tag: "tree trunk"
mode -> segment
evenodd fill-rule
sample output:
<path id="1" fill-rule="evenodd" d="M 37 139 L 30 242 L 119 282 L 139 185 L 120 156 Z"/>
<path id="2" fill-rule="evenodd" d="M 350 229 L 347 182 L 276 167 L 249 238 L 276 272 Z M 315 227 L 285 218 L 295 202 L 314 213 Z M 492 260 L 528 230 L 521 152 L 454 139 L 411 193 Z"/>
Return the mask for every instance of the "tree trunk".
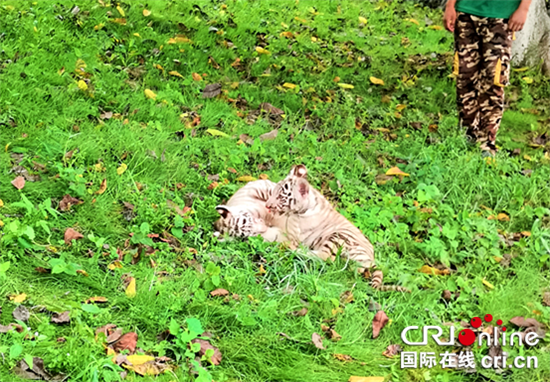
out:
<path id="1" fill-rule="evenodd" d="M 530 7 L 527 20 L 522 31 L 517 33 L 512 49 L 512 64 L 520 66 L 531 66 L 536 65 L 543 59 L 543 70 L 546 75 L 550 77 L 550 17 L 544 0 L 533 0 Z"/>

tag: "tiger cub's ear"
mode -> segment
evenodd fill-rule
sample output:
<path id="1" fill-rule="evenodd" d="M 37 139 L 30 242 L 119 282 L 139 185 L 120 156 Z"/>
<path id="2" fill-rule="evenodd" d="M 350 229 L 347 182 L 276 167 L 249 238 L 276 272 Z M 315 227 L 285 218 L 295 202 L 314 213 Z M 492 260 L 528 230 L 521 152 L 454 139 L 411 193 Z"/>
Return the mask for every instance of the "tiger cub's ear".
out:
<path id="1" fill-rule="evenodd" d="M 292 167 L 290 174 L 299 178 L 305 178 L 307 175 L 307 170 L 305 166 L 303 165 L 297 165 Z"/>
<path id="2" fill-rule="evenodd" d="M 298 191 L 300 195 L 300 196 L 304 198 L 308 196 L 309 191 L 309 187 L 310 187 L 308 183 L 305 179 L 302 179 L 298 182 L 297 187 Z"/>
<path id="3" fill-rule="evenodd" d="M 223 219 L 226 219 L 231 216 L 231 212 L 229 210 L 227 206 L 223 205 L 219 205 L 216 207 L 216 211 L 220 214 Z"/>

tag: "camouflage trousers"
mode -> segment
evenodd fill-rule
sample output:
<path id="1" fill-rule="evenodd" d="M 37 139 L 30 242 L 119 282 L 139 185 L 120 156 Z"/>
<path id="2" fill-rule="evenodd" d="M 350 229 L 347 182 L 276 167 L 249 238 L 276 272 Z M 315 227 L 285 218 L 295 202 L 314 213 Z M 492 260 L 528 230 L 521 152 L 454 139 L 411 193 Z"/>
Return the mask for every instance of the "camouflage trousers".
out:
<path id="1" fill-rule="evenodd" d="M 504 107 L 504 86 L 509 84 L 511 50 L 512 44 L 512 33 L 508 28 L 508 20 L 493 18 L 479 17 L 459 12 L 455 28 L 455 56 L 453 72 L 457 79 L 457 101 L 461 126 L 466 128 L 468 136 L 480 143 L 482 149 L 492 151 L 496 149 L 495 143 L 496 135 L 500 125 Z"/>

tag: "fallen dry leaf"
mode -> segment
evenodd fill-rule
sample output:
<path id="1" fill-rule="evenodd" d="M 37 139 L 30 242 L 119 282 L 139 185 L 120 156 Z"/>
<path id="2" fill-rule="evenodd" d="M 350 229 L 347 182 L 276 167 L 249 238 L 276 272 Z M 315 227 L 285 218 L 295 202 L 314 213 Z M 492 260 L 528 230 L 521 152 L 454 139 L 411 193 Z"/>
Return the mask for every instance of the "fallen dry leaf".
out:
<path id="1" fill-rule="evenodd" d="M 23 379 L 35 380 L 58 381 L 64 381 L 68 378 L 64 375 L 60 374 L 53 376 L 45 370 L 44 362 L 41 358 L 37 357 L 33 357 L 32 364 L 32 369 L 23 358 L 17 365 L 13 370 L 14 374 Z"/>
<path id="2" fill-rule="evenodd" d="M 67 228 L 64 234 L 64 240 L 67 245 L 71 244 L 72 240 L 78 240 L 84 237 L 82 234 L 76 231 L 72 228 Z"/>
<path id="3" fill-rule="evenodd" d="M 259 179 L 264 180 L 268 180 L 269 178 L 270 177 L 266 174 L 260 174 L 259 177 Z"/>
<path id="4" fill-rule="evenodd" d="M 15 303 L 19 303 L 19 304 L 23 302 L 27 297 L 28 296 L 24 293 L 16 295 L 12 295 L 9 297 L 11 301 L 12 301 Z"/>
<path id="5" fill-rule="evenodd" d="M 138 337 L 137 333 L 133 332 L 129 332 L 120 337 L 120 339 L 112 345 L 113 350 L 120 352 L 127 349 L 132 355 L 135 351 L 138 338 Z"/>
<path id="6" fill-rule="evenodd" d="M 393 345 L 389 345 L 383 353 L 383 356 L 390 358 L 391 358 L 398 354 L 402 351 L 402 349 L 400 345 L 395 344 Z"/>
<path id="7" fill-rule="evenodd" d="M 397 167 L 393 167 L 388 170 L 387 171 L 385 175 L 391 176 L 395 175 L 400 176 L 410 176 L 409 174 L 404 172 Z"/>
<path id="8" fill-rule="evenodd" d="M 193 80 L 198 81 L 202 81 L 202 76 L 199 74 L 194 72 L 193 74 L 192 72 L 192 76 Z"/>
<path id="9" fill-rule="evenodd" d="M 198 353 L 201 357 L 205 355 L 207 350 L 211 349 L 215 351 L 211 358 L 212 364 L 217 365 L 219 365 L 222 359 L 222 355 L 219 349 L 216 347 L 210 344 L 208 341 L 200 339 L 195 339 L 190 342 L 195 343 L 199 343 L 201 347 L 200 348 L 199 353 Z"/>
<path id="10" fill-rule="evenodd" d="M 25 330 L 24 329 L 21 325 L 17 324 L 10 323 L 10 324 L 6 326 L 0 325 L 0 333 L 7 333 L 12 330 L 16 330 L 17 332 L 21 333 Z"/>
<path id="11" fill-rule="evenodd" d="M 379 310 L 376 314 L 373 319 L 373 339 L 377 338 L 378 337 L 380 332 L 385 326 L 388 323 L 389 319 L 383 310 Z"/>
<path id="12" fill-rule="evenodd" d="M 305 307 L 297 311 L 293 311 L 289 313 L 290 315 L 297 316 L 304 316 L 308 313 L 308 309 Z"/>
<path id="13" fill-rule="evenodd" d="M 244 175 L 244 176 L 239 177 L 235 180 L 241 182 L 249 182 L 254 181 L 257 179 L 253 177 L 248 175 Z"/>
<path id="14" fill-rule="evenodd" d="M 147 17 L 151 15 L 151 11 L 150 10 L 144 9 L 142 13 L 144 17 Z"/>
<path id="15" fill-rule="evenodd" d="M 60 313 L 53 313 L 50 321 L 56 324 L 65 324 L 70 322 L 69 310 L 64 312 Z"/>
<path id="16" fill-rule="evenodd" d="M 86 304 L 95 303 L 105 303 L 109 300 L 105 297 L 99 296 L 95 296 L 87 299 L 85 301 Z"/>
<path id="17" fill-rule="evenodd" d="M 338 83 L 338 85 L 340 88 L 347 89 L 354 89 L 354 85 L 343 83 Z"/>
<path id="18" fill-rule="evenodd" d="M 18 176 L 11 182 L 13 186 L 19 190 L 23 189 L 25 185 L 25 180 L 23 176 Z"/>
<path id="19" fill-rule="evenodd" d="M 147 98 L 155 100 L 157 98 L 157 94 L 153 92 L 153 91 L 149 89 L 145 89 L 144 92 L 144 93 Z"/>
<path id="20" fill-rule="evenodd" d="M 373 77 L 371 75 L 370 79 L 371 83 L 378 85 L 384 85 L 384 81 L 381 79 L 377 79 L 379 78 Z"/>
<path id="21" fill-rule="evenodd" d="M 335 353 L 334 355 L 333 353 L 333 357 L 338 360 L 344 362 L 348 362 L 353 361 L 353 358 L 348 355 L 343 354 L 339 354 Z"/>
<path id="22" fill-rule="evenodd" d="M 208 85 L 203 89 L 202 96 L 204 98 L 212 98 L 220 94 L 221 92 L 221 86 L 218 82 L 213 84 Z"/>
<path id="23" fill-rule="evenodd" d="M 18 305 L 13 311 L 12 314 L 15 319 L 20 321 L 27 322 L 30 317 L 30 313 L 26 307 L 22 305 Z"/>
<path id="24" fill-rule="evenodd" d="M 59 209 L 62 211 L 66 211 L 70 210 L 71 206 L 76 205 L 78 205 L 84 203 L 83 201 L 73 197 L 68 194 L 67 193 L 59 203 Z"/>
<path id="25" fill-rule="evenodd" d="M 225 296 L 229 294 L 230 293 L 226 290 L 221 288 L 219 288 L 210 292 L 210 295 L 215 297 L 216 296 Z"/>
<path id="26" fill-rule="evenodd" d="M 423 265 L 419 270 L 419 272 L 432 275 L 449 275 L 450 273 L 451 272 L 447 269 L 441 270 L 431 267 L 427 265 Z"/>
<path id="27" fill-rule="evenodd" d="M 384 377 L 377 377 L 373 376 L 369 377 L 365 377 L 351 376 L 348 381 L 349 382 L 384 382 Z"/>
<path id="28" fill-rule="evenodd" d="M 272 140 L 273 140 L 277 137 L 278 133 L 278 130 L 275 129 L 267 133 L 260 135 L 259 137 L 261 141 Z"/>
<path id="29" fill-rule="evenodd" d="M 321 336 L 317 333 L 313 333 L 312 336 L 312 341 L 316 348 L 323 350 L 326 348 L 323 345 Z"/>
<path id="30" fill-rule="evenodd" d="M 280 115 L 284 114 L 284 111 L 280 109 L 275 107 L 272 105 L 268 103 L 261 103 L 259 107 L 259 110 L 264 110 L 268 112 L 269 113 L 276 115 Z"/>
<path id="31" fill-rule="evenodd" d="M 100 195 L 103 194 L 106 190 L 107 186 L 107 182 L 104 178 L 100 185 L 100 187 L 97 192 L 95 193 Z"/>
<path id="32" fill-rule="evenodd" d="M 132 277 L 131 276 L 130 281 L 125 291 L 126 296 L 129 298 L 134 298 L 136 295 L 136 281 L 134 277 Z"/>
<path id="33" fill-rule="evenodd" d="M 119 176 L 123 174 L 127 169 L 127 165 L 124 163 L 123 163 L 119 166 L 121 167 L 118 167 L 116 171 Z"/>
<path id="34" fill-rule="evenodd" d="M 107 335 L 106 342 L 110 344 L 115 342 L 119 340 L 122 337 L 123 333 L 122 328 L 116 328 L 116 329 Z"/>
<path id="35" fill-rule="evenodd" d="M 545 292 L 543 295 L 543 302 L 542 302 L 544 306 L 550 307 L 550 292 Z"/>

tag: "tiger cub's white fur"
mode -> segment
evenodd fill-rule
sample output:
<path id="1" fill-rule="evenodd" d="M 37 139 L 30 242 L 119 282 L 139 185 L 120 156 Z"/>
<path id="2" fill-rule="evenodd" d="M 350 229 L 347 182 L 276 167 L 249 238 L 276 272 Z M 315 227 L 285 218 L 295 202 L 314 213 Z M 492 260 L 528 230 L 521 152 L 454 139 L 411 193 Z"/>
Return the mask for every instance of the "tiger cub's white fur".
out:
<path id="1" fill-rule="evenodd" d="M 215 208 L 221 217 L 213 224 L 219 233 L 226 233 L 230 236 L 237 237 L 247 237 L 261 235 L 266 241 L 273 242 L 275 241 L 280 242 L 286 241 L 286 236 L 283 230 L 279 227 L 284 225 L 284 217 L 281 216 L 277 217 L 269 213 L 265 204 L 275 188 L 276 184 L 268 180 L 259 180 L 248 183 L 237 191 L 228 201 L 225 205 L 219 205 Z"/>
<path id="2" fill-rule="evenodd" d="M 306 179 L 307 171 L 306 167 L 302 165 L 293 167 L 288 176 L 277 184 L 265 206 L 276 216 L 281 215 L 287 217 L 285 230 L 292 241 L 302 243 L 311 249 L 319 257 L 323 259 L 334 258 L 341 248 L 344 255 L 359 263 L 363 271 L 374 266 L 374 253 L 373 246 L 363 233 L 341 214 L 337 212 L 323 195 L 311 186 Z"/>

